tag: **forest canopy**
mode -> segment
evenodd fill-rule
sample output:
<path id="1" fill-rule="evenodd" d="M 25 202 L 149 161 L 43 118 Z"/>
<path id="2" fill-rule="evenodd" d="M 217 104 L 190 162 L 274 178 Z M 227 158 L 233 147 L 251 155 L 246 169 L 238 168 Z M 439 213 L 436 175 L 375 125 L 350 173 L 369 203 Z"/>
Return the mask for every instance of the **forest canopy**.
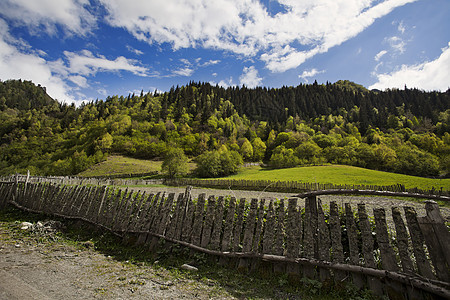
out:
<path id="1" fill-rule="evenodd" d="M 236 167 L 230 168 L 227 159 L 215 159 L 224 156 L 236 163 L 261 161 L 273 168 L 280 168 L 328 163 L 349 165 L 420 176 L 449 176 L 450 169 L 450 92 L 427 92 L 416 89 L 370 91 L 350 81 L 339 81 L 335 83 L 301 85 L 294 87 L 271 88 L 261 87 L 250 89 L 244 86 L 224 88 L 206 83 L 191 82 L 185 86 L 172 87 L 170 91 L 113 96 L 83 104 L 78 107 L 55 101 L 46 94 L 45 88 L 28 81 L 9 80 L 0 83 L 0 174 L 4 175 L 29 171 L 35 175 L 67 175 L 76 174 L 103 160 L 112 153 L 145 159 L 162 159 L 171 148 L 181 149 L 185 156 L 198 162 L 213 158 L 224 165 L 196 169 L 203 176 L 217 176 L 237 171 Z"/>

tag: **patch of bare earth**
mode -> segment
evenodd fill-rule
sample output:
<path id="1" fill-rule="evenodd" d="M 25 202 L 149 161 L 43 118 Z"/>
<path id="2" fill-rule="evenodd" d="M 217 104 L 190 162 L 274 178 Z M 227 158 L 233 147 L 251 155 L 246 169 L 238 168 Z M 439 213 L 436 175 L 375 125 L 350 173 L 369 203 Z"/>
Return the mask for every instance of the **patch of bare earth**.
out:
<path id="1" fill-rule="evenodd" d="M 137 265 L 127 262 L 118 261 L 95 250 L 90 242 L 81 245 L 74 245 L 61 241 L 57 235 L 46 233 L 42 231 L 24 233 L 19 222 L 12 226 L 0 221 L 0 299 L 170 299 L 232 299 L 232 296 L 212 285 L 187 278 L 179 274 L 174 276 L 166 269 L 142 263 Z"/>

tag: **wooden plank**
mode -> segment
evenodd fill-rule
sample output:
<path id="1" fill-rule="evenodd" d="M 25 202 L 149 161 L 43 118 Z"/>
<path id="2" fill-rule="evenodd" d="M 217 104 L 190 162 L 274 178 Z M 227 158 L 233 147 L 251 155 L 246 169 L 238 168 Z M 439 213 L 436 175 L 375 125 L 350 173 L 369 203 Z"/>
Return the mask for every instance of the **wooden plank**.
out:
<path id="1" fill-rule="evenodd" d="M 374 208 L 374 214 L 376 227 L 376 237 L 380 252 L 381 260 L 383 269 L 392 271 L 396 271 L 396 272 L 400 270 L 398 266 L 392 246 L 390 245 L 388 232 L 387 229 L 386 219 L 385 212 L 384 208 Z"/>
<path id="2" fill-rule="evenodd" d="M 445 220 L 442 216 L 440 212 L 438 204 L 434 201 L 428 200 L 425 205 L 428 220 L 429 220 L 434 232 L 436 239 L 436 246 L 438 254 L 440 267 L 436 269 L 438 273 L 438 277 L 445 281 L 450 282 L 450 233 L 445 224 Z"/>
<path id="3" fill-rule="evenodd" d="M 273 206 L 273 199 L 270 199 L 266 217 L 266 222 L 263 227 L 264 228 L 263 243 L 263 253 L 266 254 L 273 254 L 273 246 L 274 234 L 275 220 L 275 216 Z"/>
<path id="4" fill-rule="evenodd" d="M 317 206 L 318 212 L 318 247 L 319 259 L 323 261 L 330 261 L 330 250 L 331 244 L 330 233 L 327 225 L 325 221 L 325 216 L 323 210 L 321 199 L 319 197 Z M 325 281 L 329 279 L 331 275 L 329 270 L 325 268 L 319 268 L 319 277 L 321 281 Z"/>
<path id="5" fill-rule="evenodd" d="M 330 201 L 330 215 L 329 220 L 330 228 L 330 232 L 332 256 L 332 262 L 339 263 L 344 263 L 344 258 L 342 242 L 342 236 L 340 220 L 339 215 L 339 210 L 336 201 Z M 345 272 L 339 271 L 334 271 L 334 278 L 336 282 L 340 282 L 344 280 L 346 276 Z"/>
<path id="6" fill-rule="evenodd" d="M 182 206 L 184 194 L 180 193 L 178 196 L 175 207 L 173 216 L 170 220 L 167 231 L 166 235 L 168 238 L 175 239 L 175 235 L 177 223 L 180 222 L 180 215 L 182 215 Z"/>
<path id="7" fill-rule="evenodd" d="M 211 236 L 214 222 L 215 222 L 214 215 L 215 206 L 216 206 L 215 196 L 211 195 L 208 199 L 206 210 L 206 212 L 203 226 L 201 238 L 201 243 L 200 243 L 202 248 L 207 248 L 207 247 L 211 240 Z"/>
<path id="8" fill-rule="evenodd" d="M 399 207 L 391 207 L 394 222 L 396 230 L 396 239 L 403 272 L 412 274 L 415 273 L 413 265 L 411 258 L 411 254 L 409 251 L 408 236 L 405 225 L 403 221 Z"/>
<path id="9" fill-rule="evenodd" d="M 173 207 L 173 201 L 175 197 L 175 193 L 169 193 L 169 194 L 163 205 L 163 207 L 161 211 L 159 224 L 158 226 L 157 233 L 164 236 L 166 231 L 167 226 L 170 220 L 170 215 L 172 211 Z"/>
<path id="10" fill-rule="evenodd" d="M 253 243 L 254 233 L 256 225 L 256 219 L 258 204 L 258 199 L 252 198 L 249 211 L 248 212 L 245 223 L 242 244 L 242 252 L 251 252 Z M 249 264 L 249 259 L 244 258 L 239 260 L 238 270 L 243 271 L 247 271 Z"/>
<path id="11" fill-rule="evenodd" d="M 316 249 L 317 245 L 316 240 L 317 242 L 317 201 L 315 196 L 305 198 L 305 212 L 304 235 L 304 241 L 303 245 L 304 249 L 304 254 L 306 258 L 319 258 L 316 256 L 317 252 Z M 316 277 L 315 267 L 311 266 L 304 266 L 303 271 L 304 276 L 308 278 L 315 279 Z"/>
<path id="12" fill-rule="evenodd" d="M 237 213 L 234 229 L 233 227 L 232 243 L 232 247 L 233 251 L 238 252 L 240 252 L 240 248 L 241 236 L 243 229 L 243 221 L 245 204 L 246 200 L 245 198 L 241 198 L 239 204 L 237 208 L 236 215 Z"/>
<path id="13" fill-rule="evenodd" d="M 206 197 L 206 195 L 207 194 L 203 193 L 198 196 L 197 204 L 195 208 L 193 226 L 192 225 L 191 243 L 195 245 L 200 246 L 201 241 L 202 229 L 203 222 L 204 218 L 205 203 Z"/>
<path id="14" fill-rule="evenodd" d="M 186 242 L 190 242 L 191 235 L 192 231 L 193 220 L 194 216 L 195 206 L 189 193 L 189 197 L 187 200 L 185 216 L 183 223 L 183 226 L 181 230 L 181 240 Z"/>
<path id="15" fill-rule="evenodd" d="M 413 251 L 418 270 L 420 275 L 432 279 L 436 278 L 432 271 L 430 264 L 425 253 L 424 246 L 425 241 L 423 235 L 421 228 L 419 224 L 416 211 L 413 207 L 404 206 L 404 211 L 408 226 L 409 233 L 412 241 Z"/>
<path id="16" fill-rule="evenodd" d="M 183 240 L 182 237 L 182 231 L 185 230 L 184 225 L 187 214 L 189 199 L 191 198 L 191 194 L 192 186 L 188 186 L 185 191 L 184 196 L 181 203 L 180 210 L 180 214 L 178 218 L 179 221 L 177 222 L 174 237 L 177 240 Z"/>
<path id="17" fill-rule="evenodd" d="M 261 199 L 258 211 L 257 222 L 256 224 L 255 233 L 252 246 L 252 252 L 257 253 L 261 253 L 262 247 L 262 232 L 265 210 L 264 212 L 265 199 Z"/>
<path id="18" fill-rule="evenodd" d="M 350 264 L 356 265 L 360 265 L 357 231 L 356 225 L 352 209 L 349 203 L 345 203 L 345 214 L 347 234 L 349 245 L 349 254 Z M 364 284 L 364 281 L 361 275 L 357 274 L 352 274 L 353 284 L 359 288 L 363 288 Z"/>
<path id="19" fill-rule="evenodd" d="M 371 227 L 365 205 L 364 203 L 358 203 L 358 216 L 359 224 L 361 232 L 362 244 L 362 252 L 364 260 L 364 266 L 372 268 L 376 268 L 374 253 L 374 242 Z M 375 294 L 380 296 L 383 295 L 383 285 L 378 278 L 368 277 L 368 286 Z"/>
<path id="20" fill-rule="evenodd" d="M 232 243 L 232 236 L 234 220 L 236 204 L 236 198 L 232 197 L 231 197 L 229 202 L 228 205 L 225 222 L 224 226 L 223 239 L 222 237 L 221 249 L 223 252 L 230 251 L 232 248 L 231 241 Z"/>
<path id="21" fill-rule="evenodd" d="M 147 238 L 148 234 L 146 233 L 150 231 L 150 230 L 152 219 L 153 210 L 156 209 L 157 202 L 157 198 L 159 198 L 159 193 L 155 195 L 153 193 L 148 196 L 144 209 L 141 225 L 140 224 L 139 230 L 140 232 L 137 239 L 136 244 L 139 245 L 146 243 Z"/>
<path id="22" fill-rule="evenodd" d="M 220 238 L 224 221 L 224 197 L 220 195 L 217 201 L 216 209 L 214 210 L 215 216 L 214 214 L 213 230 L 212 228 L 211 238 L 209 246 L 210 249 L 215 250 L 219 250 L 220 242 Z"/>
<path id="23" fill-rule="evenodd" d="M 300 220 L 299 219 L 299 214 L 297 210 L 297 198 L 290 198 L 288 201 L 287 217 L 286 230 L 286 245 L 285 256 L 289 258 L 297 258 L 299 255 L 299 247 L 301 240 L 299 228 L 298 224 Z M 298 264 L 287 264 L 286 271 L 289 276 L 298 275 L 300 272 Z"/>

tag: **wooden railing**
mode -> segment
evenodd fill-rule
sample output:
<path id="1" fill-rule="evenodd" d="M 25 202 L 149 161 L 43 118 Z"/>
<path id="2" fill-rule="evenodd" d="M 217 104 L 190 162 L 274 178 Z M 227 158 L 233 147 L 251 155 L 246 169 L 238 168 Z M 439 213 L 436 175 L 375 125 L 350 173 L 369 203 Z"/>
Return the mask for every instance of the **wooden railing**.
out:
<path id="1" fill-rule="evenodd" d="M 301 276 L 321 280 L 350 281 L 359 288 L 369 288 L 377 294 L 403 299 L 450 298 L 450 234 L 436 202 L 428 200 L 425 205 L 426 216 L 418 216 L 413 207 L 392 207 L 393 226 L 387 225 L 385 207 L 373 209 L 373 216 L 366 211 L 366 204 L 360 203 L 355 207 L 347 203 L 342 208 L 335 202 L 330 202 L 329 210 L 325 210 L 316 194 L 298 195 L 306 198 L 304 207 L 299 206 L 297 196 L 287 200 L 265 199 L 239 199 L 202 194 L 196 199 L 192 199 L 189 186 L 183 194 L 166 193 L 148 194 L 97 186 L 71 186 L 54 184 L 7 182 L 0 184 L 0 207 L 10 204 L 27 211 L 44 213 L 71 219 L 79 219 L 99 226 L 121 236 L 133 236 L 137 244 L 147 243 L 152 250 L 161 238 L 220 258 L 218 263 L 232 262 L 242 271 L 270 266 L 273 272 L 285 272 L 293 276 Z"/>

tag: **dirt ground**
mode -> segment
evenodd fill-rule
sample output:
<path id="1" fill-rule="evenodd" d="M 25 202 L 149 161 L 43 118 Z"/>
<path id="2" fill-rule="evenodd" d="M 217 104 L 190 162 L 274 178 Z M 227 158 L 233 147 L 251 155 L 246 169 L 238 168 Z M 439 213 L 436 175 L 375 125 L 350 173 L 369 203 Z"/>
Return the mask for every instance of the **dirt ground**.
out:
<path id="1" fill-rule="evenodd" d="M 42 238 L 38 234 L 29 236 L 21 234 L 20 224 L 16 224 L 16 228 L 6 228 L 1 225 L 0 234 L 0 299 L 4 300 L 51 299 L 233 299 L 234 297 L 214 285 L 196 280 L 192 280 L 180 275 L 175 276 L 165 269 L 150 265 L 138 265 L 127 262 L 121 262 L 98 252 L 89 247 L 89 242 L 84 249 L 58 241 L 48 241 L 48 237 Z"/>

